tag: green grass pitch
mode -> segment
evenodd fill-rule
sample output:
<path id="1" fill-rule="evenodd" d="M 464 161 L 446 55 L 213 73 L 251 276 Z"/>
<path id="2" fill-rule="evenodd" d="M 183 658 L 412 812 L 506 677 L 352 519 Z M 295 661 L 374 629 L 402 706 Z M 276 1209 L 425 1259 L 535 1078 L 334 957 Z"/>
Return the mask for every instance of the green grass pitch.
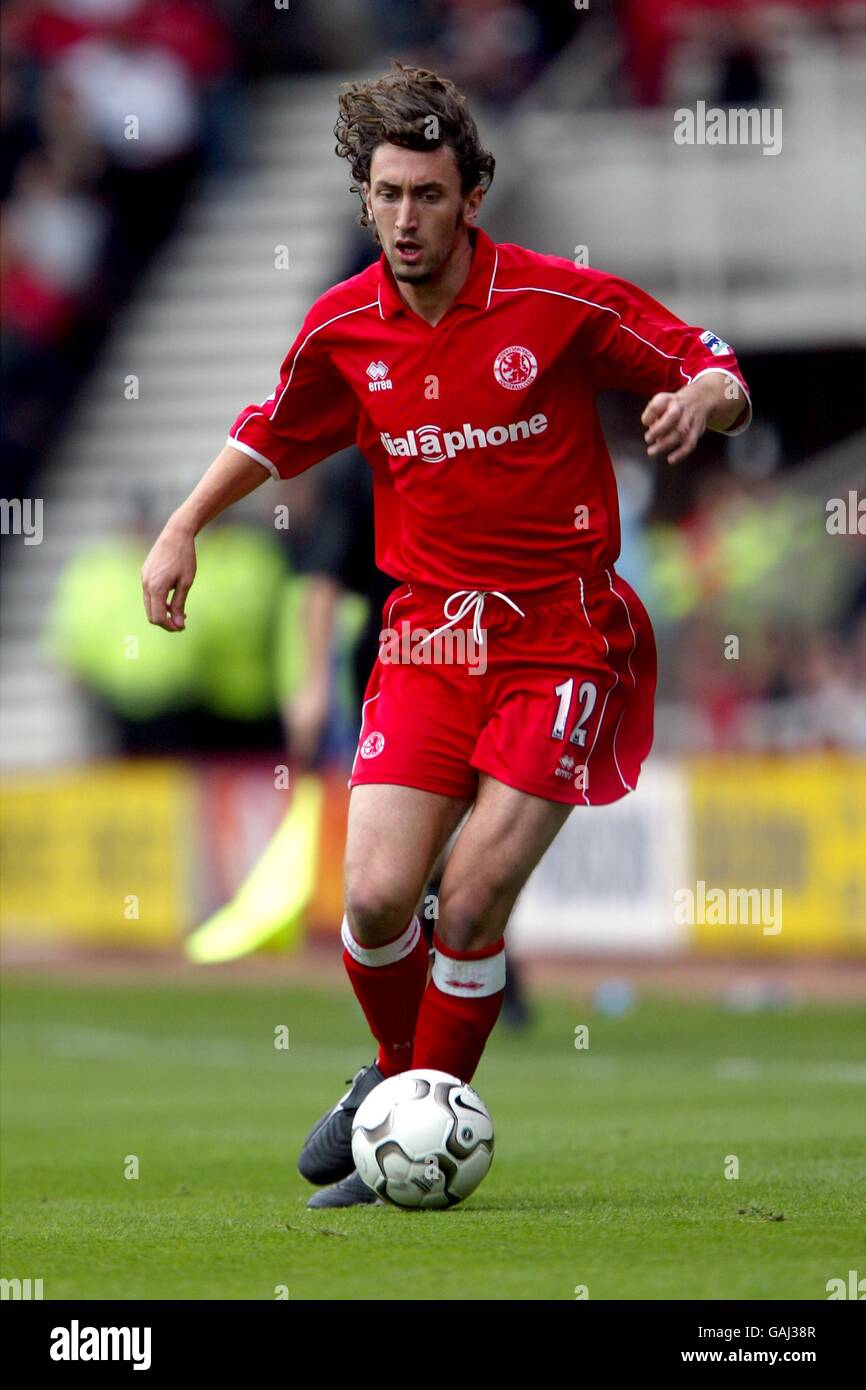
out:
<path id="1" fill-rule="evenodd" d="M 363 1018 L 348 988 L 246 986 L 203 973 L 199 981 L 67 981 L 22 975 L 7 981 L 3 1001 L 3 1228 L 1 1276 L 42 1279 L 45 1299 L 274 1299 L 284 1286 L 290 1299 L 574 1299 L 578 1285 L 593 1299 L 826 1299 L 826 1281 L 865 1268 L 861 1198 L 866 1040 L 861 1007 L 803 1007 L 745 1016 L 695 1002 L 643 1000 L 623 1019 L 595 1015 L 587 1004 L 545 997 L 530 1032 L 495 1031 L 473 1081 L 495 1117 L 496 1151 L 490 1175 L 467 1204 L 446 1212 L 406 1212 L 382 1205 L 327 1213 L 305 1209 L 311 1189 L 295 1171 L 297 1150 L 311 1123 L 345 1091 L 344 1080 L 374 1055 Z M 573 1047 L 577 1024 L 589 1024 L 589 1050 Z M 287 1050 L 273 1046 L 280 1025 L 289 1029 Z M 739 1179 L 725 1178 L 726 1158 L 739 1161 Z M 138 1179 L 123 1176 L 130 1155 L 138 1157 Z"/>

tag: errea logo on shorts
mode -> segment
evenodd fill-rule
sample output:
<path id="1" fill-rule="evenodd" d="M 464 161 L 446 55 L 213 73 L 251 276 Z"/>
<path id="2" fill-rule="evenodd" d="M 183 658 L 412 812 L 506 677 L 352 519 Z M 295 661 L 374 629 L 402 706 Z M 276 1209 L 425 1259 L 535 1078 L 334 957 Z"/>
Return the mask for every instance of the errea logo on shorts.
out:
<path id="1" fill-rule="evenodd" d="M 585 764 L 577 764 L 575 759 L 568 754 L 563 754 L 559 760 L 559 764 L 554 770 L 555 776 L 571 781 L 577 790 L 588 790 L 588 772 Z"/>
<path id="2" fill-rule="evenodd" d="M 380 439 L 386 451 L 393 457 L 419 457 L 428 462 L 437 463 L 447 458 L 452 459 L 461 451 L 492 446 L 496 447 L 544 433 L 548 426 L 547 416 L 539 412 L 527 420 L 514 421 L 507 425 L 494 425 L 485 430 L 466 423 L 458 430 L 444 430 L 436 425 L 426 425 L 410 429 L 404 437 L 393 437 L 385 431 L 380 434 Z"/>

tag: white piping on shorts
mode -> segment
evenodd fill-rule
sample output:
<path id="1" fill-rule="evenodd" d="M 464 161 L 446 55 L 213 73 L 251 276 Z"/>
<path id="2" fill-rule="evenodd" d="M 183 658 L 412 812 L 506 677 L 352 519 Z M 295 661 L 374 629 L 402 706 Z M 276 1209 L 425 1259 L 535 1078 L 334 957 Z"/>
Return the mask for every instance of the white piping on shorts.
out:
<path id="1" fill-rule="evenodd" d="M 615 590 L 610 572 L 606 570 L 609 585 L 611 590 L 623 605 L 632 635 L 632 646 L 627 659 L 628 669 L 633 681 L 633 691 L 636 691 L 636 677 L 630 662 L 636 648 L 636 634 L 632 624 L 627 603 L 623 597 Z M 612 746 L 613 758 L 617 772 L 624 787 L 630 791 L 634 791 L 634 787 L 627 782 L 621 771 L 616 754 L 616 739 L 621 722 L 625 712 L 624 706 L 614 731 Z"/>

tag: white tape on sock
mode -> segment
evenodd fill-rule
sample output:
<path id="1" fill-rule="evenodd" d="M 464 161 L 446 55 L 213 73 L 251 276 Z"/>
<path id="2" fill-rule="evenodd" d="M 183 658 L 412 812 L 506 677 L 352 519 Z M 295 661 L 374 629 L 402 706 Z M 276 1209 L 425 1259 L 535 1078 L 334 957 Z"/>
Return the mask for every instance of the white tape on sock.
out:
<path id="1" fill-rule="evenodd" d="M 456 959 L 434 949 L 432 980 L 442 992 L 462 997 L 481 997 L 494 994 L 504 989 L 506 973 L 505 951 L 504 947 L 498 953 L 478 959 Z"/>
<path id="2" fill-rule="evenodd" d="M 343 919 L 341 929 L 341 938 L 347 951 L 358 963 L 374 967 L 390 965 L 411 953 L 417 942 L 421 930 L 419 918 L 415 914 L 403 933 L 395 940 L 374 948 L 364 948 L 352 936 L 346 915 Z"/>

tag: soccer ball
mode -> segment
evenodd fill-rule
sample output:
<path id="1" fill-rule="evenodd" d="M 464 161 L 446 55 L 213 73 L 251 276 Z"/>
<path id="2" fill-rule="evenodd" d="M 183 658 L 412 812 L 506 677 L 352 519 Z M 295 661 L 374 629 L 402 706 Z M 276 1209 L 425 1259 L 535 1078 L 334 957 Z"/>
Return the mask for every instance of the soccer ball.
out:
<path id="1" fill-rule="evenodd" d="M 483 1179 L 492 1163 L 494 1144 L 492 1119 L 483 1101 L 470 1086 L 451 1075 L 437 1070 L 415 1069 L 390 1077 L 374 1088 L 358 1108 L 353 1124 L 352 1147 L 357 1172 L 380 1198 L 403 1208 L 439 1208 L 453 1206 L 468 1197 Z"/>

